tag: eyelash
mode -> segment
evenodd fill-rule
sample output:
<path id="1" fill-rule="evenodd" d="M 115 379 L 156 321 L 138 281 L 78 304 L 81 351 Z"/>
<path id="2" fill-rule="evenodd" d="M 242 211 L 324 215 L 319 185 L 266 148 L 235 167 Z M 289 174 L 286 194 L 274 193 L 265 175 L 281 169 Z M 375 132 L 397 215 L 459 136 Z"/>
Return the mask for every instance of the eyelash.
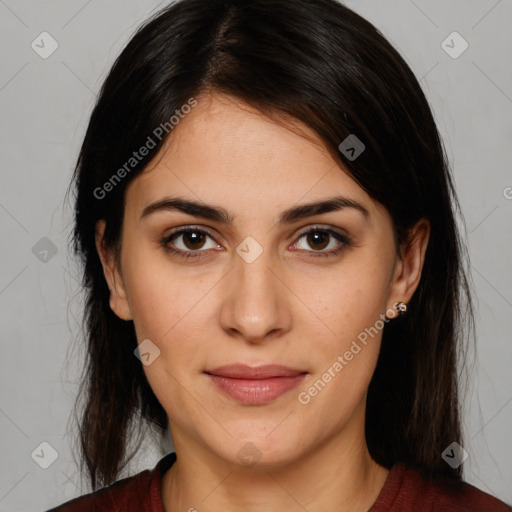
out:
<path id="1" fill-rule="evenodd" d="M 208 252 L 208 250 L 186 251 L 174 248 L 168 245 L 171 240 L 182 234 L 193 232 L 204 234 L 213 239 L 212 234 L 205 230 L 191 226 L 182 228 L 170 234 L 161 241 L 161 244 L 167 253 L 176 255 L 185 259 L 191 258 L 202 257 L 202 253 Z M 342 244 L 336 249 L 324 252 L 312 251 L 305 251 L 308 252 L 312 252 L 311 257 L 328 257 L 337 255 L 344 249 L 353 243 L 351 238 L 330 229 L 326 229 L 315 226 L 303 232 L 298 236 L 297 241 L 311 233 L 326 233 L 332 236 Z"/>

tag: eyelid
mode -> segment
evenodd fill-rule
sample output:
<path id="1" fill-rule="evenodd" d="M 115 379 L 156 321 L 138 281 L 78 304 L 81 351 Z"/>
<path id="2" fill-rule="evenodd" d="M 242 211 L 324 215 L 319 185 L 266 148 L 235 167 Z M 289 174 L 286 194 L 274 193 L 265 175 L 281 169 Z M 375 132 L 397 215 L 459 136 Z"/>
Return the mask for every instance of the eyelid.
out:
<path id="1" fill-rule="evenodd" d="M 197 231 L 203 232 L 214 238 L 214 235 L 210 228 L 204 226 L 191 224 L 192 225 L 186 225 L 175 228 L 167 235 L 163 238 L 170 238 L 175 235 L 180 234 L 184 232 L 192 231 L 196 230 Z"/>
<path id="2" fill-rule="evenodd" d="M 345 230 L 329 225 L 316 224 L 312 224 L 305 228 L 301 228 L 301 229 L 298 235 L 296 235 L 296 238 L 299 238 L 313 231 L 323 231 L 336 234 L 347 239 L 348 240 L 352 241 L 351 237 Z"/>

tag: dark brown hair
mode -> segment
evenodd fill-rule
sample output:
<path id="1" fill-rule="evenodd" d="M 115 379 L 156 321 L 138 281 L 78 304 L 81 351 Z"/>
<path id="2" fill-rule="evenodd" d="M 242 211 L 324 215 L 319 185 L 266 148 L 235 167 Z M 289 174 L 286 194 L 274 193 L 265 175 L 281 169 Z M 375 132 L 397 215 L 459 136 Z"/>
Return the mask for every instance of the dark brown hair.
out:
<path id="1" fill-rule="evenodd" d="M 388 468 L 399 461 L 419 469 L 424 476 L 461 478 L 462 466 L 452 469 L 440 455 L 453 440 L 462 444 L 457 367 L 458 355 L 464 355 L 465 325 L 473 326 L 473 312 L 465 265 L 467 257 L 457 229 L 455 214 L 460 212 L 447 159 L 429 105 L 414 74 L 402 58 L 374 26 L 335 0 L 181 0 L 165 8 L 142 26 L 116 60 L 101 89 L 81 149 L 73 181 L 76 196 L 73 247 L 83 263 L 83 282 L 87 295 L 83 322 L 88 354 L 79 395 L 86 395 L 78 423 L 81 459 L 93 489 L 112 483 L 136 452 L 126 453 L 135 426 L 143 424 L 162 435 L 169 420 L 146 380 L 140 361 L 133 355 L 137 344 L 133 322 L 120 320 L 109 308 L 109 292 L 95 245 L 95 223 L 100 219 L 106 219 L 105 243 L 119 252 L 125 189 L 159 151 L 165 139 L 154 137 L 155 129 L 167 122 L 189 99 L 214 90 L 236 97 L 274 118 L 293 118 L 309 126 L 364 190 L 391 214 L 398 244 L 407 239 L 410 228 L 422 217 L 430 221 L 431 233 L 420 283 L 410 302 L 408 316 L 385 325 L 379 361 L 367 394 L 366 437 L 371 457 Z M 156 145 L 105 194 L 98 192 L 152 135 Z M 337 146 L 352 133 L 365 143 L 365 151 L 355 160 L 346 159 Z"/>

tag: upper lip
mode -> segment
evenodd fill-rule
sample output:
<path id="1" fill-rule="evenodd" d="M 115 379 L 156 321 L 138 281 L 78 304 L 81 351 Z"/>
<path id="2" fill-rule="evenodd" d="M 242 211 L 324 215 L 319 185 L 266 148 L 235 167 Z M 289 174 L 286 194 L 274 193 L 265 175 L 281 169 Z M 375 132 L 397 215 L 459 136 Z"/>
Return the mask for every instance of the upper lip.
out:
<path id="1" fill-rule="evenodd" d="M 232 364 L 228 365 L 224 365 L 211 370 L 207 370 L 206 373 L 213 375 L 227 377 L 231 378 L 250 379 L 258 380 L 275 377 L 289 377 L 299 375 L 307 372 L 301 370 L 295 369 L 281 365 L 273 364 L 253 367 L 243 364 Z"/>

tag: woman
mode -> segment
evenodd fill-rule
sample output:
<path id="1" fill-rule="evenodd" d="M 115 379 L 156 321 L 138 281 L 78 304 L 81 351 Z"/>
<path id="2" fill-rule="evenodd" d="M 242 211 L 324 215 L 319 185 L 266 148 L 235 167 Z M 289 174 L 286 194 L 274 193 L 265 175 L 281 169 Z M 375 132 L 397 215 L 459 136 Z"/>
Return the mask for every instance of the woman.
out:
<path id="1" fill-rule="evenodd" d="M 83 259 L 89 363 L 83 382 L 87 399 L 80 423 L 82 459 L 94 491 L 52 510 L 176 511 L 343 510 L 355 511 L 510 510 L 508 505 L 462 481 L 463 444 L 461 436 L 456 364 L 465 320 L 471 324 L 472 310 L 461 245 L 455 222 L 457 202 L 447 161 L 429 106 L 412 71 L 374 26 L 334 0 L 182 0 L 163 10 L 139 30 L 116 61 L 103 86 L 89 124 L 76 169 L 75 250 Z M 161 434 L 169 427 L 175 449 L 153 468 L 111 485 L 132 456 L 125 453 L 138 415 Z"/>

